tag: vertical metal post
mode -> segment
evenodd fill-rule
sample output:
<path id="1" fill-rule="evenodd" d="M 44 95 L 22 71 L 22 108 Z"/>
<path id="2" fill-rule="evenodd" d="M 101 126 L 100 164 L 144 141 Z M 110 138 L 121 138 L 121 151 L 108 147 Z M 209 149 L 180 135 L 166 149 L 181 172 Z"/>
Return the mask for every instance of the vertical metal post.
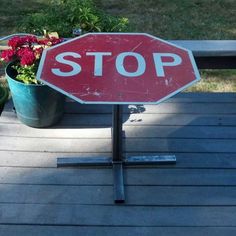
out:
<path id="1" fill-rule="evenodd" d="M 122 203 L 125 201 L 124 192 L 124 188 L 123 167 L 123 160 L 122 153 L 123 153 L 122 146 L 122 106 L 120 105 L 113 105 L 113 116 L 112 123 L 113 121 L 112 128 L 112 159 L 113 169 L 114 189 L 114 201 L 117 203 Z"/>
<path id="2" fill-rule="evenodd" d="M 122 161 L 122 106 L 120 105 L 113 105 L 112 122 L 112 158 L 113 162 L 118 161 Z"/>

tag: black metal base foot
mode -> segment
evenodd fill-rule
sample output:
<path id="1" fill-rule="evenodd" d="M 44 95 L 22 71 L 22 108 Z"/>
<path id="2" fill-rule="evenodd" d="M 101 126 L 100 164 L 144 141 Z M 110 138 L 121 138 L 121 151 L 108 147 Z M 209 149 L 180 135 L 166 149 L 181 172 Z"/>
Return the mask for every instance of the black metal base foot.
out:
<path id="1" fill-rule="evenodd" d="M 113 161 L 112 158 L 102 157 L 84 157 L 78 158 L 80 157 L 70 158 L 57 158 L 57 167 L 94 167 L 111 166 L 113 167 L 114 201 L 116 203 L 124 203 L 125 201 L 124 181 L 123 172 L 123 166 L 150 165 L 176 164 L 176 157 L 173 155 L 159 155 L 161 156 L 155 155 L 157 156 L 134 156 L 124 159 L 124 161 Z"/>
<path id="2" fill-rule="evenodd" d="M 132 156 L 125 159 L 124 162 L 127 165 L 156 165 L 154 164 L 160 165 L 164 164 L 165 165 L 170 164 L 174 164 L 176 163 L 176 159 L 175 155 L 156 155 L 154 156 Z"/>
<path id="3" fill-rule="evenodd" d="M 91 167 L 108 166 L 112 166 L 112 158 L 104 157 L 70 157 L 66 158 L 57 158 L 57 167 Z"/>
<path id="4" fill-rule="evenodd" d="M 121 162 L 113 162 L 113 172 L 114 196 L 114 202 L 117 203 L 124 203 L 125 201 L 124 185 L 123 168 L 123 163 Z"/>

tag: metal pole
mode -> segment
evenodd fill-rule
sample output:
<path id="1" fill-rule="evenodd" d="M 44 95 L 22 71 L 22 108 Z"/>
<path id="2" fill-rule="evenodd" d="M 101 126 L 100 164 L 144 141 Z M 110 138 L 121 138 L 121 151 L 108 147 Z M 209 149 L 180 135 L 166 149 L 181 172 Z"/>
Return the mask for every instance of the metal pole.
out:
<path id="1" fill-rule="evenodd" d="M 122 106 L 120 105 L 113 105 L 113 110 L 112 117 L 113 115 L 112 123 L 113 121 L 112 128 L 112 161 L 113 169 L 114 189 L 114 201 L 117 203 L 122 203 L 125 201 L 124 190 L 123 165 L 123 161 L 122 152 L 123 154 L 122 145 Z"/>
<path id="2" fill-rule="evenodd" d="M 122 154 L 122 106 L 120 105 L 113 105 L 112 122 L 112 158 L 113 162 L 119 161 L 117 162 L 123 161 Z"/>

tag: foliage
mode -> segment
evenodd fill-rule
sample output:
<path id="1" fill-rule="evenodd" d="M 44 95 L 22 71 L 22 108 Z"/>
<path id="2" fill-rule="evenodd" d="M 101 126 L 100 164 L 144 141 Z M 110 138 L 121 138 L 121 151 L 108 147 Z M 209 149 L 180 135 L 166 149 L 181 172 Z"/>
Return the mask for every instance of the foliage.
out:
<path id="1" fill-rule="evenodd" d="M 26 84 L 37 84 L 39 83 L 36 79 L 37 65 L 35 64 L 27 66 L 21 66 L 18 64 L 14 66 L 11 67 L 16 70 L 18 75 L 17 75 L 16 79 Z"/>
<path id="2" fill-rule="evenodd" d="M 44 31 L 51 32 L 57 32 L 63 37 L 71 37 L 74 29 L 81 29 L 83 33 L 88 32 L 117 32 L 126 31 L 128 24 L 128 18 L 120 18 L 109 15 L 97 8 L 92 0 L 51 0 L 51 4 L 47 8 L 35 13 L 30 14 L 21 21 L 20 26 L 20 30 L 27 32 L 41 35 Z"/>
<path id="3" fill-rule="evenodd" d="M 17 71 L 16 79 L 26 84 L 37 84 L 41 83 L 36 79 L 36 74 L 41 56 L 44 49 L 57 44 L 61 42 L 62 40 L 58 38 L 54 37 L 41 38 L 39 39 L 35 36 L 30 35 L 21 37 L 17 36 L 14 37 L 8 41 L 8 46 L 11 48 L 2 51 L 0 57 L 0 61 L 7 63 L 12 61 L 16 61 L 12 67 L 14 69 Z"/>

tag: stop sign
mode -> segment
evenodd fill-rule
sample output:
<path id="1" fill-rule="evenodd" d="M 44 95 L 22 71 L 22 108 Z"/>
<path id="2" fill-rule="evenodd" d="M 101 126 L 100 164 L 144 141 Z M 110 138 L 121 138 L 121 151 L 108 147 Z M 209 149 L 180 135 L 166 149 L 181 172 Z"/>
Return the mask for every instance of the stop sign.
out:
<path id="1" fill-rule="evenodd" d="M 192 53 L 188 50 L 147 34 L 139 33 L 90 33 L 65 42 L 50 48 L 44 51 L 40 63 L 37 75 L 37 79 L 76 100 L 82 103 L 140 104 L 149 103 L 158 103 L 184 89 L 200 79 L 199 74 Z"/>

